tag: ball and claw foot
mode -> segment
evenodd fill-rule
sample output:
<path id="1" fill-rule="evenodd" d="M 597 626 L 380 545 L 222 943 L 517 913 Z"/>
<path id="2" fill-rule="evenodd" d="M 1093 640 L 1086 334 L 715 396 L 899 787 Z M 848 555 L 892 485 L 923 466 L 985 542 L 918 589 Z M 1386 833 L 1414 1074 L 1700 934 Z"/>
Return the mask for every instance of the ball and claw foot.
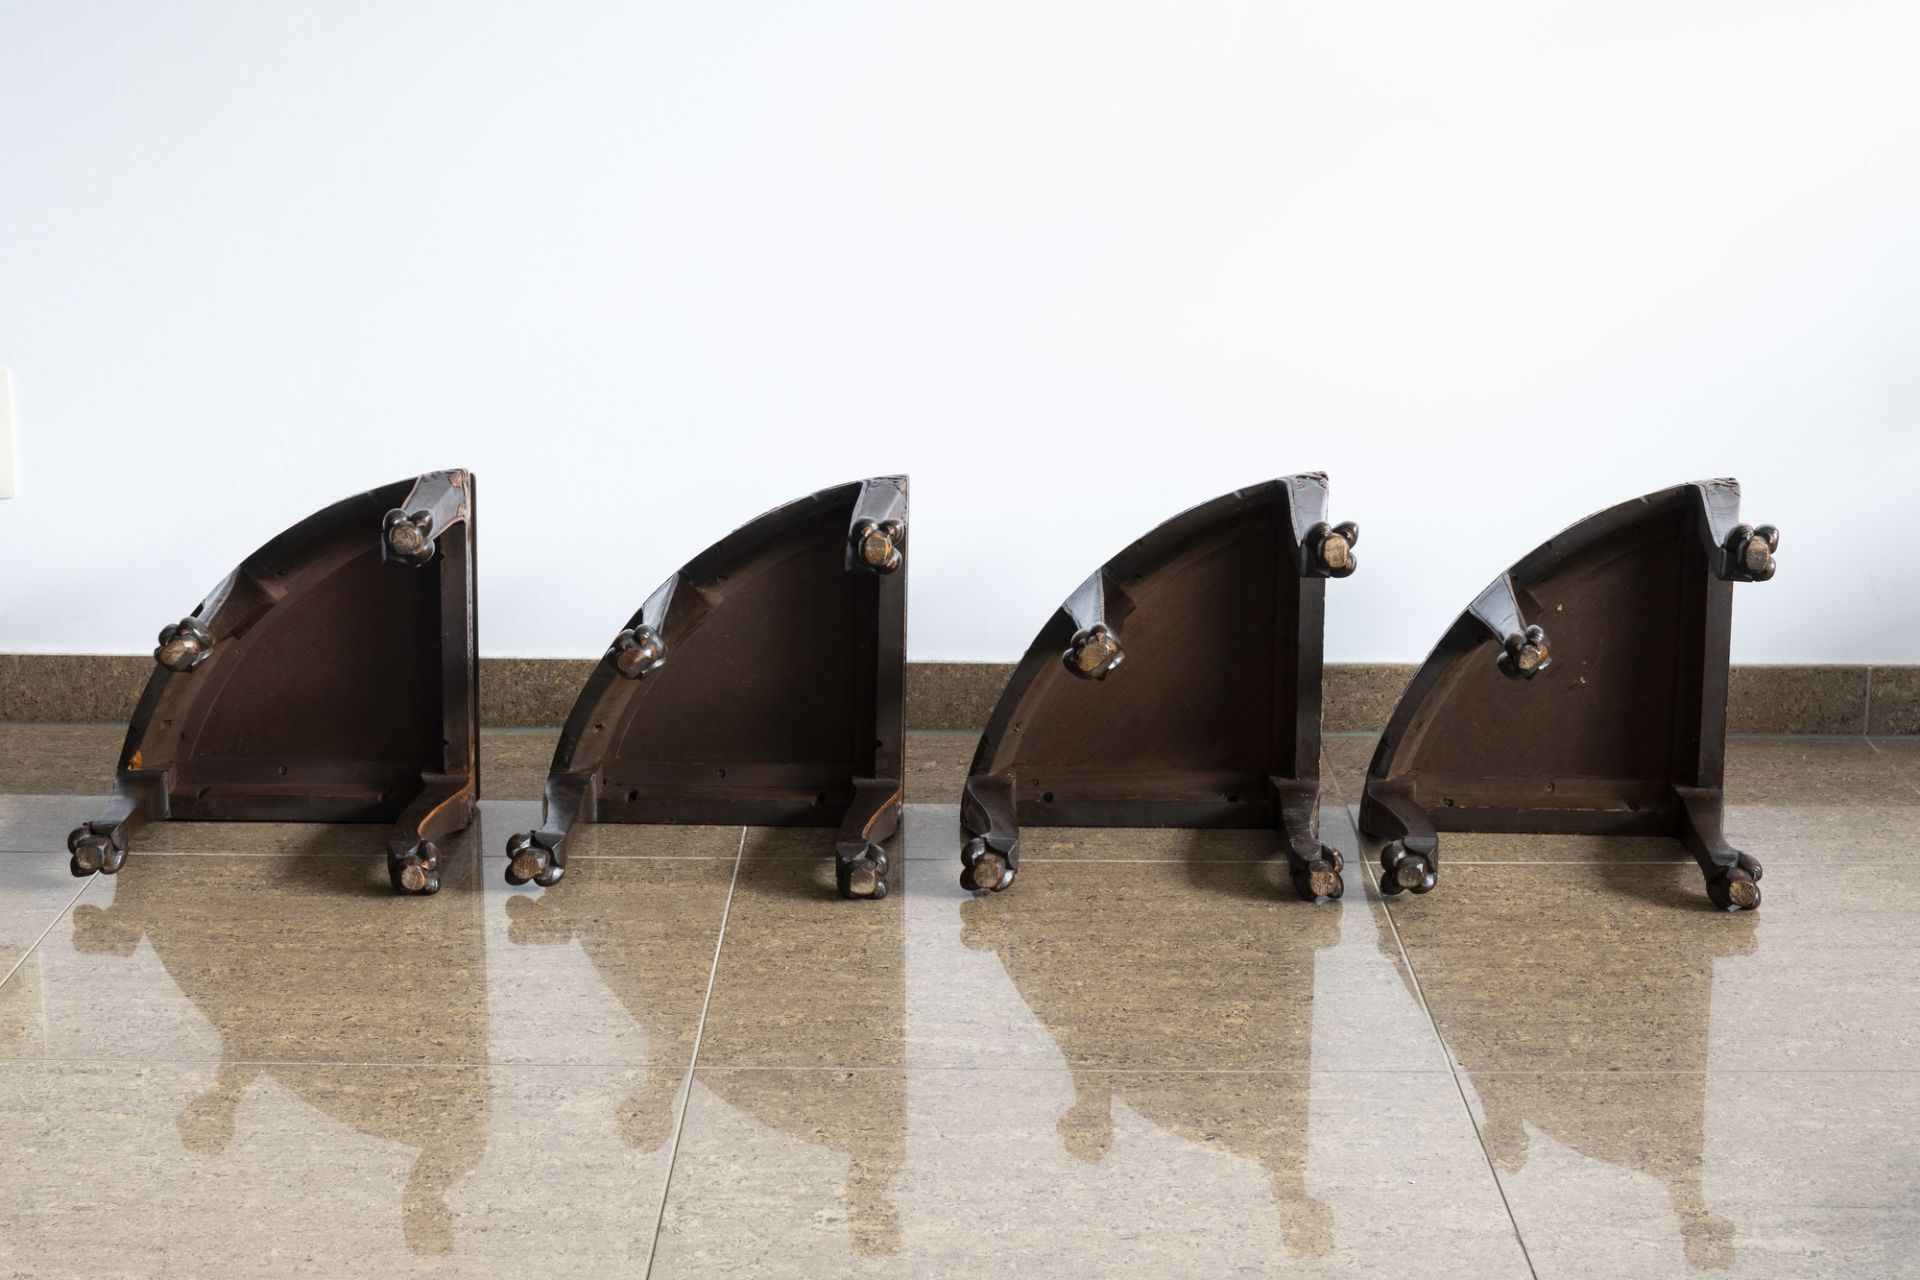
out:
<path id="1" fill-rule="evenodd" d="M 1385 845 L 1381 854 L 1381 891 L 1389 896 L 1409 891 L 1415 894 L 1423 894 L 1431 891 L 1437 883 L 1437 874 L 1430 860 L 1424 855 L 1408 851 L 1403 842 L 1395 840 Z"/>
<path id="2" fill-rule="evenodd" d="M 383 521 L 383 544 L 390 560 L 422 567 L 431 561 L 435 553 L 435 544 L 432 537 L 433 521 L 431 513 L 423 510 L 410 515 L 398 508 L 387 513 Z"/>
<path id="3" fill-rule="evenodd" d="M 390 859 L 390 872 L 395 889 L 407 894 L 430 895 L 440 890 L 439 865 L 439 851 L 431 841 L 419 841 L 406 855 Z"/>
<path id="4" fill-rule="evenodd" d="M 532 882 L 549 888 L 564 876 L 566 869 L 555 860 L 552 850 L 538 842 L 534 833 L 518 833 L 508 841 L 507 852 L 509 860 L 505 878 L 509 884 L 517 886 Z"/>
<path id="5" fill-rule="evenodd" d="M 1508 636 L 1498 660 L 1499 670 L 1511 679 L 1530 679 L 1551 666 L 1549 643 L 1543 628 L 1537 625 L 1529 625 L 1524 632 Z"/>
<path id="6" fill-rule="evenodd" d="M 1104 623 L 1076 632 L 1062 658 L 1068 670 L 1080 679 L 1100 680 L 1123 663 L 1125 656 L 1119 639 Z"/>
<path id="7" fill-rule="evenodd" d="M 1342 897 L 1344 890 L 1343 872 L 1344 860 L 1339 851 L 1327 845 L 1321 845 L 1319 857 L 1292 871 L 1293 883 L 1300 896 L 1309 901 L 1336 900 Z"/>
<path id="8" fill-rule="evenodd" d="M 1355 522 L 1343 522 L 1335 526 L 1318 525 L 1313 532 L 1313 551 L 1315 562 L 1321 573 L 1334 578 L 1350 576 L 1358 565 L 1353 551 L 1358 539 L 1358 528 Z"/>
<path id="9" fill-rule="evenodd" d="M 196 618 L 189 617 L 162 629 L 158 635 L 158 646 L 153 655 L 160 665 L 177 672 L 191 671 L 209 655 L 214 643 L 211 635 Z"/>
<path id="10" fill-rule="evenodd" d="M 663 666 L 666 659 L 667 649 L 664 639 L 653 627 L 642 625 L 621 631 L 611 646 L 610 653 L 617 671 L 624 677 L 637 680 Z"/>
<path id="11" fill-rule="evenodd" d="M 1776 572 L 1775 554 L 1781 537 L 1777 528 L 1770 525 L 1754 527 L 1743 524 L 1735 528 L 1728 541 L 1728 549 L 1731 553 L 1737 575 L 1749 581 L 1762 582 L 1770 580 Z"/>
<path id="12" fill-rule="evenodd" d="M 68 844 L 71 856 L 70 870 L 75 877 L 85 877 L 98 873 L 110 875 L 117 873 L 125 862 L 126 850 L 115 846 L 110 837 L 96 833 L 85 826 L 74 831 L 69 837 Z"/>
<path id="13" fill-rule="evenodd" d="M 1757 909 L 1761 903 L 1761 894 L 1758 882 L 1763 874 L 1761 864 L 1747 853 L 1738 853 L 1734 865 L 1717 868 L 1707 875 L 1707 888 L 1710 898 L 1719 909 L 1728 911 Z"/>
<path id="14" fill-rule="evenodd" d="M 904 562 L 902 547 L 905 535 L 904 527 L 898 522 L 890 520 L 879 523 L 863 522 L 853 533 L 852 541 L 858 561 L 877 574 L 890 574 L 898 570 Z"/>
<path id="15" fill-rule="evenodd" d="M 970 891 L 981 892 L 1000 892 L 1011 886 L 1015 878 L 1016 870 L 1003 855 L 988 849 L 983 839 L 977 837 L 967 845 L 963 855 L 965 864 L 961 877 L 961 885 Z"/>
<path id="16" fill-rule="evenodd" d="M 843 898 L 885 899 L 889 892 L 888 874 L 890 869 L 890 858 L 878 844 L 869 843 L 862 856 L 840 861 L 837 870 L 838 889 Z"/>

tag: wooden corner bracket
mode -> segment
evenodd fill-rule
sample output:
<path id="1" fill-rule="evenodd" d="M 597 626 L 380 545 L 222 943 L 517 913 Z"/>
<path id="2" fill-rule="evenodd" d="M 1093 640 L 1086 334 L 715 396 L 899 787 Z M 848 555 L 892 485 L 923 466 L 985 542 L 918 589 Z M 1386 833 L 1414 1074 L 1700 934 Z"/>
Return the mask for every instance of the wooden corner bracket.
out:
<path id="1" fill-rule="evenodd" d="M 579 824 L 598 822 L 837 826 L 838 886 L 844 897 L 882 898 L 888 893 L 889 858 L 881 845 L 898 827 L 902 790 L 908 515 L 908 478 L 892 475 L 844 484 L 779 507 L 726 536 L 668 578 L 619 632 L 575 701 L 552 760 L 541 827 L 509 840 L 507 881 L 552 886 L 565 875 L 568 835 Z"/>
<path id="2" fill-rule="evenodd" d="M 1004 891 L 1018 872 L 1021 825 L 1277 828 L 1295 888 L 1308 900 L 1340 897 L 1342 856 L 1319 839 L 1322 636 L 1326 579 L 1353 573 L 1357 525 L 1329 525 L 1327 477 L 1309 472 L 1235 491 L 1177 515 L 1125 549 L 1084 582 L 1049 619 L 1016 668 L 978 745 L 961 800 L 963 887 L 979 891 Z"/>
<path id="3" fill-rule="evenodd" d="M 348 498 L 294 525 L 250 556 L 188 616 L 161 631 L 152 675 L 131 721 L 106 813 L 70 834 L 71 870 L 78 876 L 121 871 L 133 837 L 149 822 L 161 820 L 391 823 L 387 864 L 397 892 L 431 894 L 439 888 L 437 840 L 470 824 L 478 787 L 474 482 L 469 472 L 437 471 Z"/>
<path id="4" fill-rule="evenodd" d="M 1766 581 L 1774 575 L 1778 530 L 1740 522 L 1738 482 L 1718 479 L 1681 485 L 1620 504 L 1583 520 L 1531 552 L 1493 582 L 1456 620 L 1408 685 L 1373 756 L 1360 813 L 1361 832 L 1382 840 L 1382 888 L 1388 893 L 1430 891 L 1437 883 L 1439 830 L 1670 835 L 1680 838 L 1704 871 L 1709 898 L 1725 910 L 1759 907 L 1761 864 L 1728 843 L 1722 829 L 1726 710 L 1733 583 Z"/>

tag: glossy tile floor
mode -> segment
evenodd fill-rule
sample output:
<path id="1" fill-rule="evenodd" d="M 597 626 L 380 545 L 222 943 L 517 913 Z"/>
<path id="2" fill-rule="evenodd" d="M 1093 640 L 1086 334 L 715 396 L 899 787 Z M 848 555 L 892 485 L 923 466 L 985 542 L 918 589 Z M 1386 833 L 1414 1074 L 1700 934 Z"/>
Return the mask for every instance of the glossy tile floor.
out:
<path id="1" fill-rule="evenodd" d="M 104 793 L 120 730 L 12 727 L 0 740 L 0 1276 L 1086 1276 L 1920 1276 L 1920 956 L 1911 825 L 1920 815 L 1920 742 L 1758 737 L 1733 743 L 1729 828 L 1767 867 L 1761 913 L 1719 915 L 1673 841 L 1448 836 L 1439 891 L 1386 902 L 1373 887 L 1349 818 L 1371 741 L 1331 738 L 1326 830 L 1351 858 L 1343 903 L 1299 903 L 1257 834 L 1032 830 L 1018 885 L 979 900 L 957 887 L 955 793 L 973 744 L 967 735 L 917 735 L 895 894 L 878 904 L 833 896 L 829 832 L 603 827 L 581 840 L 568 881 L 548 892 L 503 884 L 503 841 L 534 820 L 549 734 L 490 735 L 481 826 L 452 845 L 437 899 L 395 899 L 370 828 L 183 825 L 154 827 L 117 878 L 70 879 L 63 836 Z"/>

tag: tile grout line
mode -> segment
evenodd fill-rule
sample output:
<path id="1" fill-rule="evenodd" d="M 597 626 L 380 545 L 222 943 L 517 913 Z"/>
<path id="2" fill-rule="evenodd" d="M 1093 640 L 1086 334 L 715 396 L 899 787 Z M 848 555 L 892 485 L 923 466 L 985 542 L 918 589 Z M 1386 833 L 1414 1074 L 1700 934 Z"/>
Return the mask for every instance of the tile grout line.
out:
<path id="1" fill-rule="evenodd" d="M 67 915 L 98 876 L 97 872 L 82 880 L 72 897 L 53 912 L 47 924 L 26 948 L 15 962 L 0 978 L 0 988 L 4 986 L 35 951 L 61 919 Z"/>
<path id="2" fill-rule="evenodd" d="M 1449 1073 L 1482 1153 L 1483 1159 L 1514 1233 L 1530 1275 L 1539 1279 L 1522 1231 L 1508 1199 L 1506 1190 L 1486 1145 L 1479 1123 L 1468 1100 L 1451 1050 L 1429 1004 L 1385 895 L 1381 894 L 1381 908 L 1386 917 L 1396 945 L 1416 994 L 1442 1049 Z M 1369 882 L 1374 882 L 1370 861 L 1365 866 Z"/>
<path id="3" fill-rule="evenodd" d="M 1079 1066 L 984 1066 L 944 1063 L 921 1064 L 909 1067 L 816 1063 L 803 1065 L 729 1064 L 709 1072 L 799 1075 L 823 1073 L 893 1075 L 938 1072 L 959 1074 L 1014 1073 L 1062 1076 L 1084 1071 L 1107 1076 L 1250 1076 L 1284 1078 L 1394 1076 L 1437 1076 L 1448 1073 L 1432 1068 L 1271 1068 L 1083 1065 Z M 279 1069 L 413 1071 L 426 1069 L 505 1071 L 567 1071 L 648 1070 L 645 1061 L 541 1060 L 504 1059 L 357 1061 L 320 1058 L 286 1059 L 142 1057 L 139 1066 L 216 1068 L 225 1065 Z M 1879 1076 L 1920 1077 L 1920 1067 L 1837 1067 L 1815 1068 L 1750 1067 L 1699 1069 L 1666 1068 L 1484 1069 L 1479 1075 L 1557 1078 L 1569 1076 L 1636 1077 L 1760 1077 Z M 37 1068 L 49 1065 L 125 1067 L 125 1060 L 89 1055 L 69 1057 L 0 1058 L 0 1072 Z"/>
<path id="4" fill-rule="evenodd" d="M 653 1235 L 650 1244 L 645 1275 L 650 1278 L 653 1271 L 681 1141 L 691 1100 L 691 1091 L 712 997 L 741 865 L 744 860 L 744 849 L 750 828 L 743 824 L 728 893 L 716 939 L 715 948 L 688 1066 L 682 1087 L 682 1100 L 675 1126 Z"/>
<path id="5" fill-rule="evenodd" d="M 1866 741 L 1871 751 L 1885 763 L 1906 786 L 1917 794 L 1920 794 L 1920 781 L 1911 776 L 1905 768 L 1892 758 L 1874 741 L 1873 737 L 1867 736 Z"/>

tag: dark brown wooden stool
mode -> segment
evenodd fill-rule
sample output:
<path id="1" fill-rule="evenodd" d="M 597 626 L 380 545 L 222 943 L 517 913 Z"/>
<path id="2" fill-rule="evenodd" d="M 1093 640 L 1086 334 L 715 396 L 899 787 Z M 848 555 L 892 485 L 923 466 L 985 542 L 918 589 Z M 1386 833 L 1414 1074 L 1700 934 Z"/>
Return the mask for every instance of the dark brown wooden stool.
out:
<path id="1" fill-rule="evenodd" d="M 564 727 L 547 779 L 542 826 L 509 840 L 508 882 L 554 885 L 565 873 L 568 834 L 578 823 L 601 822 L 837 826 L 838 884 L 843 896 L 881 898 L 888 893 L 889 858 L 881 845 L 898 827 L 902 791 L 908 478 L 894 475 L 845 484 L 777 508 L 721 539 L 667 580 L 628 622 L 587 680 Z"/>
<path id="2" fill-rule="evenodd" d="M 1342 857 L 1318 838 L 1322 644 L 1325 579 L 1353 573 L 1357 525 L 1327 523 L 1327 477 L 1311 472 L 1235 491 L 1176 516 L 1125 549 L 1086 581 L 1046 623 L 1015 670 L 978 745 L 962 799 L 964 888 L 1004 891 L 1017 875 L 1021 825 L 1277 828 L 1295 887 L 1307 899 L 1340 897 Z"/>
<path id="3" fill-rule="evenodd" d="M 1382 840 L 1382 888 L 1387 893 L 1431 891 L 1438 871 L 1438 830 L 1677 835 L 1701 865 L 1712 902 L 1726 909 L 1759 907 L 1761 864 L 1728 844 L 1722 832 L 1725 726 L 1733 582 L 1770 580 L 1779 531 L 1740 523 L 1738 482 L 1719 479 L 1681 485 L 1620 504 L 1574 525 L 1530 553 L 1483 591 L 1445 634 L 1404 692 L 1372 759 L 1360 814 L 1361 832 Z"/>
<path id="4" fill-rule="evenodd" d="M 467 471 L 443 471 L 356 495 L 295 524 L 249 557 L 187 617 L 160 632 L 156 668 L 132 717 L 107 811 L 68 837 L 74 875 L 119 872 L 132 837 L 149 822 L 161 819 L 393 823 L 387 856 L 393 885 L 401 893 L 434 893 L 439 887 L 437 840 L 470 824 L 478 787 L 474 482 Z"/>

